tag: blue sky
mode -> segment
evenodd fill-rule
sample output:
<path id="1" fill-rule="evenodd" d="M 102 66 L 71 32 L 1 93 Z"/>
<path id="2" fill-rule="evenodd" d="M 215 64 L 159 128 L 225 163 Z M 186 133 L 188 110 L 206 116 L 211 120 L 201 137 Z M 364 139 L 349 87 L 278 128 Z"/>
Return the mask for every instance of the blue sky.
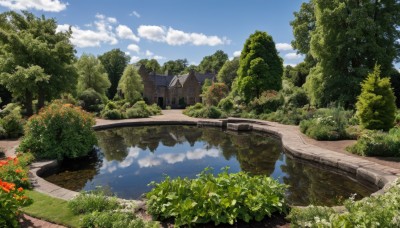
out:
<path id="1" fill-rule="evenodd" d="M 247 37 L 256 30 L 265 31 L 273 37 L 281 56 L 286 64 L 296 64 L 302 61 L 302 56 L 296 54 L 289 44 L 293 37 L 291 27 L 289 23 L 293 18 L 293 12 L 300 8 L 302 0 L 241 0 L 235 1 L 229 0 L 204 0 L 200 1 L 180 0 L 148 0 L 144 1 L 134 0 L 37 0 L 0 0 L 0 12 L 11 10 L 28 10 L 39 16 L 43 14 L 48 18 L 57 18 L 60 32 L 72 25 L 73 35 L 72 41 L 76 47 L 77 54 L 88 53 L 99 55 L 114 48 L 119 48 L 130 55 L 133 61 L 143 58 L 156 58 L 161 64 L 165 61 L 186 58 L 190 64 L 199 64 L 203 57 L 212 54 L 218 50 L 222 50 L 231 57 L 239 54 Z"/>

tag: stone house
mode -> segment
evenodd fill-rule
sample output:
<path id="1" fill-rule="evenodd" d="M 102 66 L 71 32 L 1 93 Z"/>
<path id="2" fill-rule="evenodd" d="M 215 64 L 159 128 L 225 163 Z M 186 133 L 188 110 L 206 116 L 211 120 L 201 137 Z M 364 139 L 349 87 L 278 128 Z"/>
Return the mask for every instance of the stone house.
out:
<path id="1" fill-rule="evenodd" d="M 139 74 L 141 77 L 144 85 L 143 98 L 149 104 L 156 104 L 163 108 L 169 106 L 172 108 L 184 108 L 185 106 L 194 105 L 195 103 L 202 102 L 201 95 L 201 90 L 205 80 L 209 79 L 215 82 L 216 74 L 202 74 L 192 71 L 188 74 L 184 75 L 161 75 L 147 72 L 144 66 L 139 67 Z"/>

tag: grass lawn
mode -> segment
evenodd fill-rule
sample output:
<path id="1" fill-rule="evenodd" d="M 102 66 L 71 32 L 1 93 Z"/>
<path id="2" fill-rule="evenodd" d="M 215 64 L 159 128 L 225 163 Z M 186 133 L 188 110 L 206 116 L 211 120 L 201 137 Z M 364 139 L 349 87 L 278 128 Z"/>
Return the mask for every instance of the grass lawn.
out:
<path id="1" fill-rule="evenodd" d="M 79 222 L 80 216 L 73 215 L 69 208 L 68 209 L 67 201 L 51 197 L 36 191 L 26 191 L 27 196 L 33 199 L 33 204 L 29 206 L 21 209 L 23 212 L 31 216 L 45 220 L 51 222 L 63 225 L 70 227 L 79 227 Z"/>

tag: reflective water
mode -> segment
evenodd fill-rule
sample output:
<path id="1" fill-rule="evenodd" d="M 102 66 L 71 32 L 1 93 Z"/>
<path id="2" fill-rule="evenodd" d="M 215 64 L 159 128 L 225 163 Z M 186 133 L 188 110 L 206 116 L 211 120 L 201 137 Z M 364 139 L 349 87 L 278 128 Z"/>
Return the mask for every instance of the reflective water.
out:
<path id="1" fill-rule="evenodd" d="M 132 199 L 138 198 L 144 193 L 150 190 L 148 183 L 163 180 L 163 173 L 173 177 L 186 177 L 193 178 L 206 167 L 213 167 L 216 174 L 225 166 L 230 166 L 230 172 L 237 172 L 241 170 L 254 174 L 268 175 L 290 186 L 287 192 L 287 198 L 290 203 L 297 205 L 307 205 L 311 203 L 317 205 L 336 205 L 356 192 L 356 199 L 370 195 L 375 189 L 361 184 L 346 176 L 340 175 L 288 157 L 283 153 L 280 141 L 273 137 L 260 133 L 240 133 L 214 128 L 199 128 L 191 126 L 148 126 L 144 127 L 129 127 L 98 131 L 99 148 L 96 155 L 80 161 L 75 161 L 62 165 L 58 169 L 44 175 L 45 179 L 65 188 L 76 191 L 93 189 L 97 186 L 104 186 L 121 198 Z"/>

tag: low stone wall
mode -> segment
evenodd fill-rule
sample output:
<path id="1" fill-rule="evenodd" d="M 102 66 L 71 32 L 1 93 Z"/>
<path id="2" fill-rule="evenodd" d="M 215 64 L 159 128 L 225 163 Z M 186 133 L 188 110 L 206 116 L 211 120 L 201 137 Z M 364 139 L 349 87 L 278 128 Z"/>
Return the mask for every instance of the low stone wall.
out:
<path id="1" fill-rule="evenodd" d="M 118 127 L 156 125 L 192 125 L 218 127 L 226 127 L 231 130 L 239 131 L 244 130 L 246 131 L 251 130 L 268 133 L 279 137 L 286 152 L 293 157 L 314 162 L 355 175 L 357 179 L 377 186 L 380 190 L 373 194 L 380 194 L 390 187 L 395 180 L 400 176 L 400 170 L 391 168 L 368 161 L 360 157 L 356 157 L 336 152 L 305 143 L 301 136 L 290 126 L 273 122 L 236 118 L 230 118 L 223 120 L 194 119 L 192 120 L 166 120 L 144 119 L 135 120 L 133 119 L 99 124 L 93 127 L 96 130 L 100 130 Z M 33 163 L 31 171 L 35 189 L 39 191 L 58 198 L 68 200 L 79 193 L 62 188 L 50 183 L 39 177 L 40 173 L 45 169 L 52 167 L 57 163 L 50 162 L 46 163 Z"/>

